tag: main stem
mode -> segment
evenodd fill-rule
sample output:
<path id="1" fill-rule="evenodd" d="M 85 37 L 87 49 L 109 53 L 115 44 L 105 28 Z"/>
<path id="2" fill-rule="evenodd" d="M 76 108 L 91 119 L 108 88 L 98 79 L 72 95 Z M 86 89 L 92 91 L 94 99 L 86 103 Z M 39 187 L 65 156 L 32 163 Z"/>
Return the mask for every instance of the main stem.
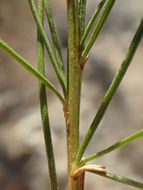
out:
<path id="1" fill-rule="evenodd" d="M 68 190 L 77 190 L 81 189 L 80 186 L 80 180 L 73 180 L 71 176 L 73 171 L 74 171 L 73 165 L 79 146 L 79 118 L 80 102 L 80 98 L 81 78 L 81 71 L 79 63 L 79 37 L 78 16 L 78 0 L 67 0 L 67 5 L 68 35 L 68 72 L 67 70 L 68 76 L 68 90 L 66 119 L 67 131 L 67 142 L 68 162 Z"/>

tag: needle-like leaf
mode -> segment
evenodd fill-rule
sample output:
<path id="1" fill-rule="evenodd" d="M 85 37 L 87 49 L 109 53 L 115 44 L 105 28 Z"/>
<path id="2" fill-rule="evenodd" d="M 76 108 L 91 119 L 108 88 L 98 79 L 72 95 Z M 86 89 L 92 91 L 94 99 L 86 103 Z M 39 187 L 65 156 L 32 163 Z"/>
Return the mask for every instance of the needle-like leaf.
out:
<path id="1" fill-rule="evenodd" d="M 107 2 L 104 9 L 102 14 L 97 23 L 91 36 L 88 42 L 87 41 L 87 46 L 85 48 L 82 53 L 81 60 L 81 64 L 83 63 L 86 58 L 90 50 L 98 36 L 98 35 L 106 20 L 107 19 L 110 12 L 116 0 L 107 0 Z"/>
<path id="2" fill-rule="evenodd" d="M 59 67 L 64 73 L 64 64 L 61 50 L 60 45 L 58 33 L 56 27 L 53 16 L 52 11 L 51 9 L 49 0 L 44 0 L 46 12 L 47 16 L 50 29 L 53 43 L 53 45 L 55 52 L 56 59 Z"/>
<path id="3" fill-rule="evenodd" d="M 93 172 L 99 175 L 115 181 L 120 183 L 135 187 L 141 189 L 143 189 L 143 183 L 130 179 L 129 178 L 117 175 L 107 172 L 106 173 L 98 172 Z"/>
<path id="4" fill-rule="evenodd" d="M 31 73 L 47 86 L 48 88 L 56 94 L 63 104 L 64 100 L 63 97 L 61 95 L 50 81 L 48 80 L 39 72 L 30 64 L 21 56 L 10 47 L 1 39 L 0 40 L 0 48 L 1 48 L 17 61 L 19 63 L 22 65 Z"/>
<path id="5" fill-rule="evenodd" d="M 107 0 L 100 0 L 99 5 L 98 3 L 97 7 L 94 12 L 91 19 L 90 20 L 85 30 L 81 40 L 81 45 L 82 47 L 85 42 L 85 40 L 86 40 L 88 35 L 91 30 L 92 26 L 93 26 L 95 21 L 101 10 Z"/>
<path id="6" fill-rule="evenodd" d="M 129 143 L 130 142 L 131 142 L 137 139 L 138 138 L 142 137 L 143 135 L 143 129 L 135 133 L 130 136 L 123 139 L 124 140 L 119 141 L 111 146 L 108 147 L 102 150 L 101 151 L 91 155 L 87 157 L 82 160 L 82 163 L 85 163 L 97 158 L 102 156 L 108 153 L 121 147 Z"/>
<path id="7" fill-rule="evenodd" d="M 29 2 L 30 7 L 35 21 L 37 25 L 39 31 L 43 40 L 47 51 L 50 58 L 51 62 L 52 63 L 56 74 L 62 87 L 64 94 L 65 96 L 66 94 L 66 78 L 64 73 L 58 66 L 57 62 L 50 46 L 49 40 L 48 39 L 43 28 L 42 23 L 41 23 L 37 13 L 36 7 L 34 1 L 35 0 L 28 0 Z"/>
<path id="8" fill-rule="evenodd" d="M 80 37 L 82 37 L 85 29 L 85 24 L 86 10 L 86 0 L 80 0 L 79 5 L 79 16 L 80 30 Z"/>
<path id="9" fill-rule="evenodd" d="M 84 154 L 85 150 L 91 139 L 94 133 L 103 117 L 113 96 L 115 93 L 125 74 L 132 60 L 138 46 L 140 41 L 141 41 L 143 34 L 143 18 L 142 18 L 138 28 L 130 45 L 126 54 L 125 58 L 122 63 L 113 80 L 109 88 L 104 97 L 103 101 L 100 106 L 92 122 L 90 127 L 87 132 L 81 144 L 76 158 L 75 165 L 77 165 L 79 164 L 83 154 Z"/>
<path id="10" fill-rule="evenodd" d="M 44 136 L 46 149 L 47 155 L 49 172 L 50 180 L 51 190 L 58 190 L 59 188 L 58 186 L 56 173 L 54 156 L 52 142 L 50 126 L 49 120 L 47 103 L 46 90 L 45 85 L 39 81 L 39 95 L 40 99 L 41 117 L 42 119 Z M 44 62 L 44 46 L 43 41 L 39 32 L 37 28 L 37 50 L 38 68 L 39 72 L 44 76 L 45 75 Z M 42 24 L 43 24 L 44 18 L 44 0 L 38 0 L 38 14 Z"/>

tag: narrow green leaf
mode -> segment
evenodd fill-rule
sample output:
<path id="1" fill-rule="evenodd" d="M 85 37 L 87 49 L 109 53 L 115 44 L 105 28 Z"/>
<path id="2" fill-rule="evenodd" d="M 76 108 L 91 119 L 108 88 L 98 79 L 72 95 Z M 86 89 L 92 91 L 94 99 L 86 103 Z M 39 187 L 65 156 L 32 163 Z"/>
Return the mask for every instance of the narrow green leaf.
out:
<path id="1" fill-rule="evenodd" d="M 113 80 L 109 88 L 104 97 L 103 101 L 100 106 L 94 118 L 92 123 L 85 136 L 83 139 L 76 158 L 75 165 L 77 165 L 79 164 L 83 154 L 84 154 L 85 150 L 91 139 L 94 133 L 103 117 L 113 96 L 115 93 L 125 74 L 132 60 L 138 46 L 140 41 L 141 41 L 143 34 L 143 17 L 142 19 L 137 30 L 131 43 L 126 54 L 125 58 L 122 63 Z"/>
<path id="2" fill-rule="evenodd" d="M 93 172 L 99 175 L 115 181 L 120 183 L 135 187 L 141 189 L 143 189 L 143 183 L 130 179 L 129 178 L 117 175 L 107 172 L 106 173 L 98 172 Z"/>
<path id="3" fill-rule="evenodd" d="M 0 47 L 12 57 L 19 63 L 24 66 L 27 70 L 40 80 L 41 80 L 41 82 L 45 84 L 50 90 L 54 92 L 54 94 L 56 94 L 63 104 L 64 100 L 63 98 L 51 82 L 48 80 L 30 64 L 22 57 L 10 47 L 1 39 L 0 40 Z"/>
<path id="4" fill-rule="evenodd" d="M 50 45 L 49 40 L 48 40 L 43 28 L 42 23 L 41 23 L 37 13 L 36 7 L 34 1 L 35 0 L 28 0 L 29 2 L 30 7 L 35 21 L 37 25 L 39 31 L 43 40 L 47 51 L 50 58 L 51 62 L 52 63 L 56 74 L 62 87 L 64 93 L 66 96 L 66 78 L 64 72 L 59 68 L 53 53 L 51 48 Z"/>
<path id="5" fill-rule="evenodd" d="M 57 181 L 56 171 L 55 164 L 54 156 L 52 142 L 50 126 L 49 120 L 47 103 L 46 90 L 45 85 L 39 81 L 39 95 L 40 99 L 41 115 L 43 126 L 43 128 L 45 143 L 47 155 L 49 172 L 50 180 L 51 190 L 57 190 L 59 189 Z M 38 68 L 39 72 L 44 76 L 45 75 L 44 62 L 44 46 L 43 41 L 41 37 L 40 33 L 37 28 L 37 50 Z M 38 0 L 38 12 L 39 18 L 43 26 L 44 16 L 44 0 Z"/>
<path id="6" fill-rule="evenodd" d="M 85 29 L 85 24 L 86 10 L 86 0 L 80 0 L 79 5 L 79 45 L 80 53 L 79 51 L 80 55 L 79 57 L 80 57 L 84 48 L 84 44 L 81 44 L 81 40 Z"/>
<path id="7" fill-rule="evenodd" d="M 86 10 L 86 0 L 80 0 L 79 5 L 79 16 L 80 30 L 80 39 L 82 37 L 85 29 L 85 24 Z"/>
<path id="8" fill-rule="evenodd" d="M 92 160 L 102 156 L 112 151 L 114 151 L 114 150 L 119 148 L 129 143 L 130 142 L 131 142 L 137 139 L 138 138 L 142 137 L 143 135 L 143 129 L 135 133 L 130 136 L 123 139 L 124 140 L 119 141 L 111 146 L 108 147 L 99 152 L 98 152 L 87 157 L 82 160 L 83 163 L 86 163 Z"/>
<path id="9" fill-rule="evenodd" d="M 98 21 L 92 34 L 87 44 L 87 45 L 84 50 L 81 57 L 82 57 L 81 59 L 81 63 L 85 60 L 90 50 L 98 36 L 98 35 L 100 32 L 100 31 L 104 24 L 114 4 L 116 0 L 107 0 L 107 2 L 104 9 L 102 14 Z"/>
<path id="10" fill-rule="evenodd" d="M 51 9 L 49 0 L 44 0 L 46 12 L 47 16 L 50 29 L 53 43 L 53 45 L 55 52 L 56 59 L 59 67 L 64 73 L 64 63 L 61 50 L 60 47 L 59 37 L 57 31 L 53 16 L 52 11 Z"/>
<path id="11" fill-rule="evenodd" d="M 90 20 L 86 28 L 81 40 L 81 46 L 83 46 L 85 42 L 85 40 L 86 40 L 88 35 L 91 30 L 92 26 L 93 26 L 95 21 L 101 10 L 107 0 L 100 0 L 99 5 L 98 3 L 97 7 L 94 12 L 91 19 Z"/>

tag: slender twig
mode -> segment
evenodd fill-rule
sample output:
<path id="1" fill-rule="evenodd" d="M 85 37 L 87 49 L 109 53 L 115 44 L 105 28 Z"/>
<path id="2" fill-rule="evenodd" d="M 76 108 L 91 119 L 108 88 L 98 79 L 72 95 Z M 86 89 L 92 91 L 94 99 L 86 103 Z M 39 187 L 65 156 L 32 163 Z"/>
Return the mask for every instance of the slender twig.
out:
<path id="1" fill-rule="evenodd" d="M 10 47 L 1 39 L 0 40 L 0 48 L 1 48 L 17 61 L 19 63 L 22 65 L 31 73 L 36 77 L 43 83 L 52 91 L 55 93 L 53 94 L 56 94 L 63 104 L 64 100 L 63 97 L 61 95 L 50 81 L 48 80 L 39 72 L 30 64 L 21 56 Z"/>
<path id="2" fill-rule="evenodd" d="M 99 5 L 98 3 L 97 7 L 94 12 L 92 16 L 92 17 L 88 23 L 88 24 L 82 37 L 81 41 L 81 45 L 82 47 L 85 42 L 85 40 L 86 40 L 88 35 L 91 30 L 92 26 L 93 26 L 95 21 L 101 10 L 104 5 L 104 3 L 107 1 L 105 0 L 100 0 Z"/>
<path id="3" fill-rule="evenodd" d="M 90 50 L 94 43 L 97 38 L 98 35 L 106 20 L 107 19 L 110 12 L 116 0 L 107 0 L 107 2 L 105 6 L 104 10 L 96 25 L 94 30 L 87 44 L 87 45 L 83 51 L 81 58 L 81 64 L 83 63 L 86 58 Z"/>
<path id="4" fill-rule="evenodd" d="M 143 129 L 135 133 L 130 136 L 123 139 L 124 140 L 119 141 L 111 146 L 108 147 L 104 149 L 103 150 L 91 155 L 87 157 L 82 160 L 82 163 L 86 163 L 92 160 L 102 156 L 116 149 L 118 149 L 118 148 L 123 146 L 127 144 L 132 141 L 136 140 L 138 138 L 143 136 Z"/>
<path id="5" fill-rule="evenodd" d="M 135 187 L 141 189 L 143 189 L 143 183 L 135 181 L 135 180 L 130 179 L 126 177 L 121 176 L 113 174 L 108 172 L 104 173 L 98 172 L 93 172 L 99 175 L 115 181 L 120 183 Z"/>
<path id="6" fill-rule="evenodd" d="M 46 90 L 45 85 L 39 81 L 39 95 L 40 99 L 41 115 L 43 127 L 44 136 L 46 149 L 47 155 L 49 172 L 50 180 L 51 190 L 58 190 L 59 188 L 58 186 L 56 173 L 54 156 L 52 142 L 50 126 L 49 120 L 47 103 Z M 38 68 L 39 72 L 44 76 L 45 75 L 44 62 L 44 46 L 43 41 L 39 32 L 37 28 L 37 52 Z M 38 14 L 42 24 L 43 24 L 44 18 L 44 0 L 38 0 Z"/>
<path id="7" fill-rule="evenodd" d="M 56 59 L 59 67 L 64 73 L 64 64 L 61 50 L 60 45 L 58 33 L 56 27 L 53 16 L 49 0 L 44 0 L 46 12 L 47 17 L 51 33 L 53 44 L 53 45 L 55 52 Z"/>
<path id="8" fill-rule="evenodd" d="M 35 0 L 28 0 L 29 2 L 30 7 L 35 21 L 37 25 L 39 31 L 43 40 L 47 51 L 50 58 L 51 62 L 52 63 L 56 74 L 62 87 L 65 97 L 66 95 L 66 80 L 64 72 L 59 68 L 54 55 L 50 46 L 49 40 L 48 39 L 45 33 L 43 28 L 42 23 L 41 23 L 37 13 L 36 7 L 34 1 Z"/>
<path id="9" fill-rule="evenodd" d="M 123 61 L 117 73 L 116 73 L 114 78 L 107 92 L 104 97 L 103 101 L 100 106 L 97 113 L 94 118 L 93 122 L 92 122 L 90 127 L 87 132 L 82 142 L 77 155 L 75 163 L 77 165 L 79 164 L 83 154 L 84 154 L 85 150 L 91 139 L 94 133 L 103 117 L 113 96 L 115 93 L 125 74 L 132 60 L 138 46 L 140 41 L 141 41 L 143 34 L 143 17 L 142 19 L 137 30 L 133 39 L 129 47 L 124 60 Z"/>

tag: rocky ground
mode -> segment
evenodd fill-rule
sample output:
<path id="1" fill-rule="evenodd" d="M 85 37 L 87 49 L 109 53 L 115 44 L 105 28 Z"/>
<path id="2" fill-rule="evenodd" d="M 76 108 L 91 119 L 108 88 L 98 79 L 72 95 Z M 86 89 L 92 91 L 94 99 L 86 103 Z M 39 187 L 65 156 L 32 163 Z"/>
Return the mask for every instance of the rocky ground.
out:
<path id="1" fill-rule="evenodd" d="M 46 190 L 49 183 L 48 179 L 47 166 L 40 115 L 38 95 L 38 81 L 6 54 L 0 50 L 0 190 Z M 83 137 L 96 112 L 109 85 L 116 71 L 123 59 L 126 51 L 139 22 L 143 11 L 142 0 L 128 0 L 124 1 L 117 1 L 107 22 L 104 28 L 91 52 L 89 61 L 85 68 L 83 79 L 81 106 L 81 138 Z M 86 155 L 93 153 L 104 148 L 142 128 L 143 120 L 143 99 L 142 101 L 143 91 L 142 85 L 143 77 L 143 65 L 140 64 L 143 62 L 143 40 L 140 45 L 129 69 L 106 114 L 92 141 L 88 147 Z M 36 29 L 27 1 L 18 0 L 0 0 L 0 36 L 30 62 L 36 67 Z M 137 179 L 143 182 L 143 166 L 142 162 L 143 154 L 142 147 L 143 139 L 139 139 L 123 148 L 100 159 L 96 160 L 96 163 L 104 164 L 111 172 Z M 59 183 L 62 190 L 67 189 L 66 173 L 67 169 L 66 162 L 66 146 L 64 120 L 61 107 L 53 95 L 48 90 L 48 100 L 50 116 L 58 176 Z M 66 54 L 66 46 L 67 42 L 66 33 L 66 1 L 53 0 L 52 4 L 56 21 L 58 26 L 64 57 Z M 85 189 L 104 189 L 117 190 L 124 189 L 129 190 L 130 187 L 116 183 L 92 174 L 87 174 Z M 46 58 L 47 62 L 47 75 L 57 86 L 57 82 L 49 63 L 48 58 Z M 96 5 L 97 1 L 91 0 L 88 3 L 88 9 L 87 20 L 89 19 Z"/>

